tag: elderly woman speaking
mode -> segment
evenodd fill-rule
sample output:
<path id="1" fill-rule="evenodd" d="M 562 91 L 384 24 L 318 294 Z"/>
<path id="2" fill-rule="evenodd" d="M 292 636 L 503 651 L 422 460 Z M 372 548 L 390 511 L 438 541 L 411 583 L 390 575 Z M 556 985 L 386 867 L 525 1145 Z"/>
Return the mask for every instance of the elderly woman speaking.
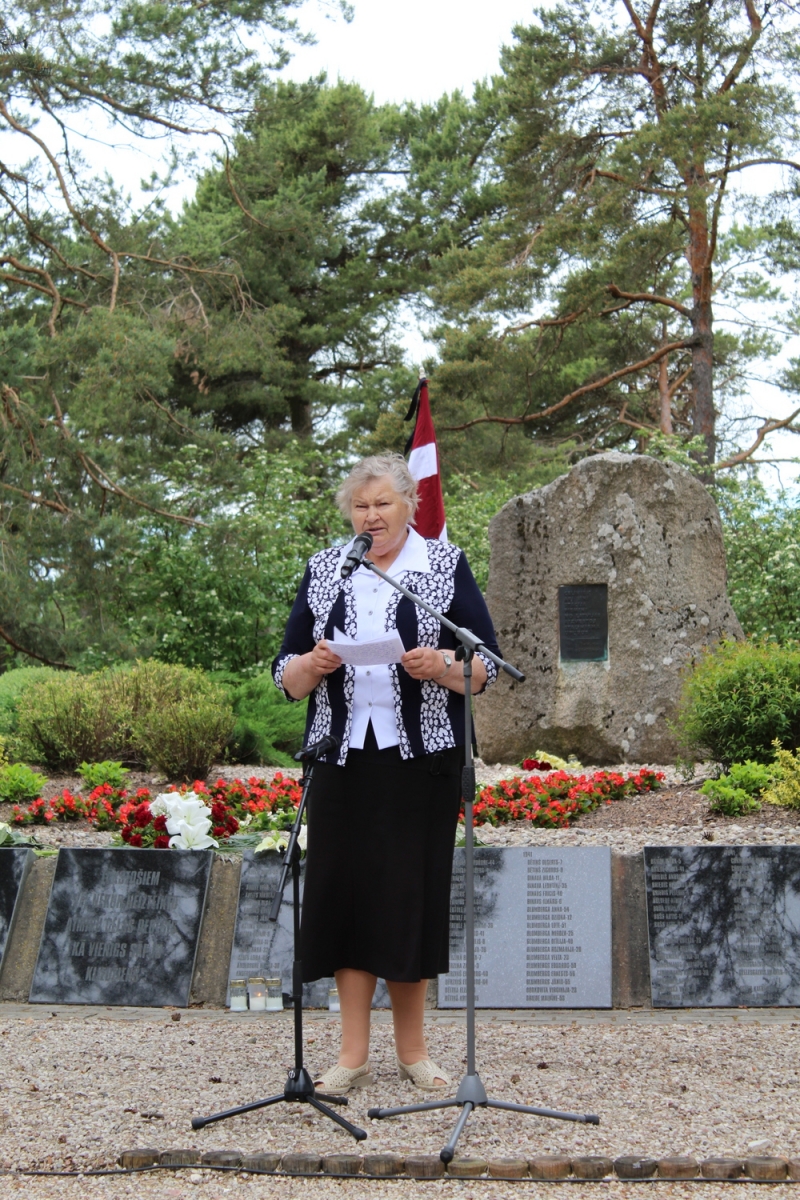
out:
<path id="1" fill-rule="evenodd" d="M 335 975 L 340 1000 L 342 1037 L 339 1061 L 315 1082 L 325 1091 L 339 1094 L 373 1082 L 368 1059 L 371 1004 L 378 977 L 385 978 L 391 999 L 399 1076 L 431 1092 L 450 1086 L 445 1072 L 429 1059 L 422 1026 L 427 980 L 448 971 L 450 881 L 464 757 L 464 680 L 462 663 L 454 659 L 455 639 L 440 623 L 362 565 L 345 581 L 339 575 L 350 545 L 321 551 L 310 559 L 288 622 L 281 651 L 273 663 L 273 677 L 290 700 L 310 697 L 306 733 L 307 742 L 334 734 L 340 747 L 318 763 L 308 800 L 308 842 L 300 952 L 304 982 Z M 337 502 L 357 534 L 372 534 L 371 560 L 458 625 L 470 628 L 493 652 L 499 654 L 491 619 L 463 552 L 455 546 L 420 537 L 411 525 L 417 506 L 417 486 L 402 456 L 387 454 L 366 458 L 354 467 L 338 492 Z M 359 667 L 343 664 L 329 643 L 337 628 L 356 641 L 367 641 L 396 630 L 405 648 L 399 664 Z M 473 685 L 478 692 L 495 679 L 496 666 L 478 652 L 473 661 Z"/>

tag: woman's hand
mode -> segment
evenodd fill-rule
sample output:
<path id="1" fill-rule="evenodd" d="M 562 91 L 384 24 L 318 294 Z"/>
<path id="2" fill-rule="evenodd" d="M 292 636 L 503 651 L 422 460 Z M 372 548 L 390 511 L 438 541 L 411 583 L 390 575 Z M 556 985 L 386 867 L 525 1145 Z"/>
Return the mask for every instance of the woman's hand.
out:
<path id="1" fill-rule="evenodd" d="M 402 655 L 401 663 L 409 675 L 416 680 L 425 681 L 432 680 L 439 676 L 445 675 L 445 662 L 441 651 L 427 647 L 416 647 Z M 455 668 L 455 663 L 446 673 L 450 674 Z"/>
<path id="2" fill-rule="evenodd" d="M 452 691 L 463 694 L 465 690 L 463 663 L 455 659 L 455 651 L 447 652 L 453 661 L 451 667 L 445 671 L 445 663 L 442 651 L 427 647 L 417 647 L 406 652 L 401 659 L 401 663 L 410 676 L 419 681 L 433 680 Z M 486 667 L 477 655 L 472 659 L 472 691 L 476 694 L 482 690 L 486 683 L 487 678 Z"/>
<path id="3" fill-rule="evenodd" d="M 330 649 L 326 640 L 322 638 L 310 652 L 293 658 L 286 666 L 283 677 L 283 686 L 294 699 L 301 700 L 311 693 L 323 677 L 333 672 L 341 666 L 342 660 Z"/>
<path id="4" fill-rule="evenodd" d="M 310 668 L 321 677 L 325 675 L 330 674 L 342 665 L 342 660 L 330 649 L 326 640 L 322 639 L 315 646 L 308 656 Z"/>

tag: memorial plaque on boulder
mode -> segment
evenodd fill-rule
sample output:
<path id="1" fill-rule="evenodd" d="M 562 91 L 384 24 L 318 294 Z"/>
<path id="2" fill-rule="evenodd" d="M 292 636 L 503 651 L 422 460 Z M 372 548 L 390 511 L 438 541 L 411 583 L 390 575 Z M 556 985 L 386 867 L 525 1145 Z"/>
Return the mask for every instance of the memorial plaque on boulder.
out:
<path id="1" fill-rule="evenodd" d="M 2 965 L 3 958 L 13 924 L 19 897 L 25 879 L 33 859 L 33 850 L 21 847 L 0 849 L 0 965 Z"/>
<path id="2" fill-rule="evenodd" d="M 565 848 L 478 848 L 475 852 L 475 924 L 476 1002 L 479 1007 L 521 1008 L 570 1007 L 611 1008 L 611 856 L 608 847 Z M 455 854 L 451 904 L 450 973 L 439 977 L 438 1007 L 464 1007 L 466 988 L 464 849 L 457 849 Z"/>
<path id="3" fill-rule="evenodd" d="M 645 847 L 644 853 L 647 893 L 652 999 L 653 1007 L 754 1006 L 795 1006 L 800 1004 L 800 846 Z"/>
<path id="4" fill-rule="evenodd" d="M 187 1005 L 211 868 L 212 852 L 134 849 L 60 849 L 30 996 L 30 1002 L 148 1006 Z"/>
<path id="5" fill-rule="evenodd" d="M 292 987 L 293 939 L 294 910 L 291 873 L 286 886 L 278 922 L 269 922 L 269 914 L 281 872 L 281 855 L 275 852 L 256 854 L 250 849 L 243 854 L 234 940 L 228 979 L 256 976 L 281 977 L 285 1003 L 289 1004 Z M 327 978 L 303 985 L 303 1001 L 305 1007 L 328 1008 L 329 990 L 335 986 L 334 978 Z M 389 1007 L 389 1001 L 385 983 L 379 980 L 372 1007 Z M 302 880 L 305 865 L 304 860 L 301 864 L 301 905 L 302 901 Z"/>
<path id="6" fill-rule="evenodd" d="M 559 588 L 559 652 L 561 661 L 605 661 L 608 656 L 608 589 L 606 584 L 565 585 Z"/>

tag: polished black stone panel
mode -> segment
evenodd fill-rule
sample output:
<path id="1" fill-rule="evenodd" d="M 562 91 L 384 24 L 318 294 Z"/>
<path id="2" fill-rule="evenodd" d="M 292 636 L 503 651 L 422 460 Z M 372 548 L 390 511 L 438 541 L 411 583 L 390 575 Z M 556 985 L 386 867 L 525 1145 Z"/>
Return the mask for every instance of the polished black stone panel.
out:
<path id="1" fill-rule="evenodd" d="M 644 854 L 647 892 L 652 998 L 653 1007 L 754 1006 L 796 1006 L 800 1004 L 800 846 L 645 847 Z"/>
<path id="2" fill-rule="evenodd" d="M 559 587 L 559 651 L 561 661 L 605 661 L 608 657 L 608 590 L 605 584 L 567 585 Z"/>
<path id="3" fill-rule="evenodd" d="M 243 856 L 234 940 L 228 979 L 254 976 L 281 977 L 285 1003 L 289 1004 L 292 990 L 293 935 L 294 910 L 291 872 L 288 879 L 278 920 L 275 924 L 269 921 L 269 914 L 281 871 L 281 854 L 274 852 L 256 854 L 250 849 Z M 332 977 L 304 984 L 303 1001 L 306 1007 L 327 1008 L 330 989 L 336 985 Z M 373 1007 L 387 1007 L 389 1002 L 385 982 L 378 981 Z M 302 879 L 305 863 L 301 861 L 301 906 L 302 902 Z"/>
<path id="4" fill-rule="evenodd" d="M 24 881 L 34 857 L 32 850 L 24 847 L 0 848 L 0 965 L 1 965 L 12 926 L 18 901 Z"/>
<path id="5" fill-rule="evenodd" d="M 187 1006 L 209 879 L 213 852 L 134 849 L 60 849 L 30 996 L 30 1002 L 150 1006 Z"/>

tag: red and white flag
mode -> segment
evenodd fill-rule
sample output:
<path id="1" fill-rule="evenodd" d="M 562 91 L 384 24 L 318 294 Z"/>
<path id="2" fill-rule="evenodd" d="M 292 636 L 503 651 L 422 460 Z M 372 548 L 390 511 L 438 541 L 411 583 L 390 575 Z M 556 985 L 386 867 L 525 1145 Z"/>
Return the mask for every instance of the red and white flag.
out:
<path id="1" fill-rule="evenodd" d="M 418 483 L 419 503 L 414 521 L 416 531 L 423 537 L 447 541 L 447 534 L 436 438 L 430 410 L 427 380 L 422 374 L 405 420 L 416 418 L 414 430 L 405 447 L 410 472 Z"/>

